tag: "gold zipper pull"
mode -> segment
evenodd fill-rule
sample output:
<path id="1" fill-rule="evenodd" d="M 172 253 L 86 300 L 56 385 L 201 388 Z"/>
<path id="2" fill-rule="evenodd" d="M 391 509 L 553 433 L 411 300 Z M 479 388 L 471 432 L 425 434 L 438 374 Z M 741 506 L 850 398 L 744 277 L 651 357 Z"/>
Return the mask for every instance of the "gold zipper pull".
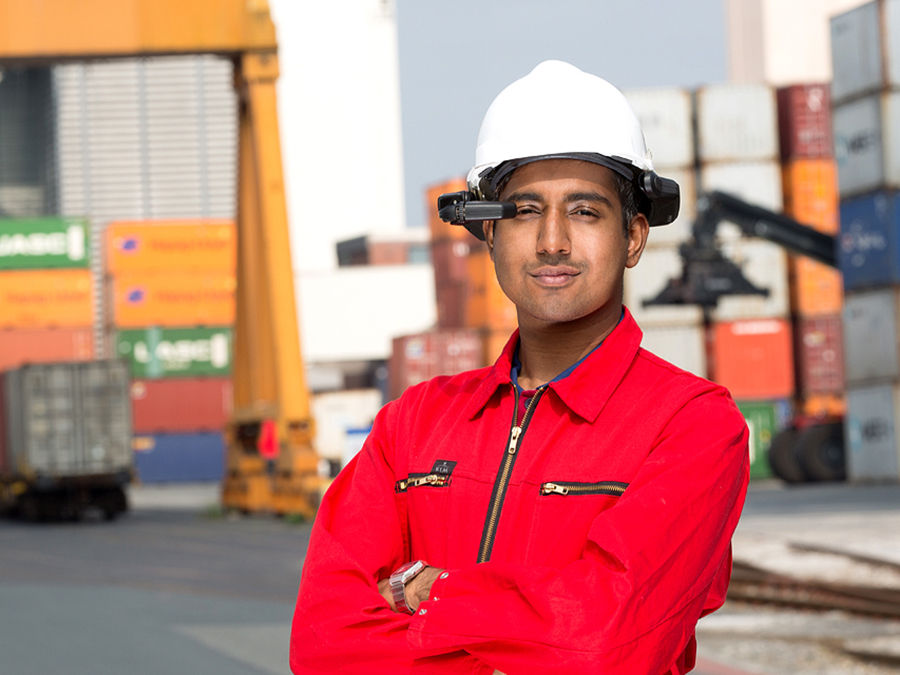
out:
<path id="1" fill-rule="evenodd" d="M 508 449 L 508 454 L 515 454 L 519 437 L 522 431 L 522 428 L 518 426 L 514 426 L 512 429 Z"/>
<path id="2" fill-rule="evenodd" d="M 440 476 L 436 474 L 430 474 L 425 476 L 410 479 L 408 483 L 409 487 L 416 487 L 424 485 L 434 485 L 441 486 L 447 483 L 449 477 L 445 476 Z"/>
<path id="3" fill-rule="evenodd" d="M 568 487 L 557 485 L 557 484 L 548 482 L 541 485 L 541 494 L 544 495 L 556 494 L 563 495 L 567 495 L 569 491 Z"/>

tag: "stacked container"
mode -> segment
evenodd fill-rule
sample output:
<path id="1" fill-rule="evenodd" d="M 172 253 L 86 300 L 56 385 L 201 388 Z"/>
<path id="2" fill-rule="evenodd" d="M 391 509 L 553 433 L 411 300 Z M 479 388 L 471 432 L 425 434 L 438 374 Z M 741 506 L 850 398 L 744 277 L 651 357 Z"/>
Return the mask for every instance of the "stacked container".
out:
<path id="1" fill-rule="evenodd" d="M 760 239 L 743 236 L 735 225 L 725 222 L 717 230 L 723 253 L 740 267 L 746 278 L 758 287 L 768 290 L 768 296 L 748 295 L 724 297 L 710 314 L 711 322 L 707 330 L 708 369 L 710 378 L 728 387 L 744 414 L 756 443 L 751 449 L 751 477 L 760 478 L 771 474 L 763 446 L 790 413 L 790 400 L 794 392 L 794 366 L 790 314 L 787 255 L 782 247 Z M 760 84 L 729 84 L 704 87 L 696 92 L 697 143 L 701 191 L 720 190 L 778 213 L 783 209 L 776 98 L 773 88 Z"/>
<path id="2" fill-rule="evenodd" d="M 10 369 L 29 363 L 90 360 L 93 356 L 92 324 L 94 317 L 93 284 L 90 270 L 89 229 L 86 220 L 74 218 L 31 218 L 16 220 L 0 220 L 0 370 Z"/>
<path id="3" fill-rule="evenodd" d="M 848 478 L 855 481 L 899 480 L 900 474 L 900 376 L 897 310 L 900 287 L 900 138 L 900 3 L 896 0 L 877 0 L 830 19 L 834 79 L 832 84 L 833 126 L 840 204 L 839 266 L 843 275 L 845 296 L 844 321 L 845 372 L 847 383 L 847 413 L 845 424 Z"/>
<path id="4" fill-rule="evenodd" d="M 844 366 L 841 323 L 843 297 L 840 271 L 804 256 L 791 256 L 789 261 L 797 386 L 797 410 L 807 416 L 817 418 L 840 416 L 844 413 Z M 833 150 L 829 86 L 825 84 L 800 84 L 779 89 L 777 93 L 785 212 L 796 220 L 827 234 L 836 235 L 838 228 L 837 178 Z"/>
<path id="5" fill-rule="evenodd" d="M 706 376 L 707 369 L 702 312 L 699 307 L 666 305 L 647 306 L 643 304 L 658 295 L 670 279 L 680 275 L 681 265 L 678 247 L 689 239 L 696 210 L 695 169 L 695 137 L 693 125 L 693 107 L 690 91 L 672 88 L 655 88 L 624 91 L 640 122 L 658 174 L 676 180 L 680 187 L 681 206 L 678 218 L 669 225 L 651 228 L 646 248 L 638 265 L 625 273 L 624 302 L 644 331 L 643 346 L 663 358 L 697 375 Z"/>
<path id="6" fill-rule="evenodd" d="M 110 341 L 117 356 L 129 362 L 133 379 L 131 391 L 137 474 L 143 482 L 220 480 L 224 470 L 224 448 L 222 432 L 231 412 L 231 344 L 234 315 L 235 261 L 235 229 L 233 223 L 222 221 L 147 221 L 111 223 L 106 231 L 107 315 L 113 320 Z"/>

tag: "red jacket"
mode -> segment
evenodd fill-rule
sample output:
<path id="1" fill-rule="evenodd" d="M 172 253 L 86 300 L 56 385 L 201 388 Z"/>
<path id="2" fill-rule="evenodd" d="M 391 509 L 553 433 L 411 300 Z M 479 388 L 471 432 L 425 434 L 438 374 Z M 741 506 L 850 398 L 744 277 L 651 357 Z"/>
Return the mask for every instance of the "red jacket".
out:
<path id="1" fill-rule="evenodd" d="M 414 386 L 380 412 L 363 450 L 334 481 L 318 512 L 304 566 L 292 631 L 290 657 L 294 674 L 332 670 L 347 673 L 449 672 L 505 673 L 590 672 L 638 674 L 683 673 L 694 667 L 696 620 L 722 605 L 731 571 L 730 539 L 738 521 L 748 481 L 747 427 L 726 390 L 675 367 L 640 348 L 641 331 L 626 310 L 623 320 L 604 342 L 567 377 L 549 385 L 535 401 L 519 432 L 511 431 L 517 395 L 509 377 L 515 334 L 494 366 Z M 419 559 L 447 571 L 415 616 L 394 613 L 380 595 L 375 584 L 404 562 Z"/>

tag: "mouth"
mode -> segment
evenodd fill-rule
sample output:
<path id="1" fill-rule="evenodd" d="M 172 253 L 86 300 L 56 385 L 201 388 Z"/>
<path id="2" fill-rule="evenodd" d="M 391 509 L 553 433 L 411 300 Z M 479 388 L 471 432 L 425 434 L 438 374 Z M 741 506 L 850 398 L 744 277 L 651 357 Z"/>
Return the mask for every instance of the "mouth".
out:
<path id="1" fill-rule="evenodd" d="M 540 285 L 550 287 L 564 286 L 581 273 L 575 268 L 568 266 L 544 266 L 530 272 L 530 276 Z"/>

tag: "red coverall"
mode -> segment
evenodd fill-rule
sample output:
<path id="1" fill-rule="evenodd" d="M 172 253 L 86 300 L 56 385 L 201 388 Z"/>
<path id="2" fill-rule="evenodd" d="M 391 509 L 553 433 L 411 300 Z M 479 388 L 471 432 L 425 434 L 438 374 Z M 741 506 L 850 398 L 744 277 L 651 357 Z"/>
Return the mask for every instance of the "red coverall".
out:
<path id="1" fill-rule="evenodd" d="M 747 426 L 725 389 L 685 372 L 639 348 L 642 333 L 628 312 L 616 328 L 570 375 L 546 387 L 512 429 L 517 396 L 509 375 L 517 335 L 513 335 L 495 366 L 415 385 L 380 412 L 362 451 L 336 479 L 319 508 L 304 566 L 292 631 L 290 657 L 292 672 L 396 673 L 400 672 L 611 673 L 641 674 L 684 673 L 694 667 L 696 620 L 723 604 L 731 568 L 730 539 L 739 519 L 748 481 Z M 418 558 L 447 571 L 414 616 L 393 612 L 379 593 L 376 584 L 403 563 Z"/>

